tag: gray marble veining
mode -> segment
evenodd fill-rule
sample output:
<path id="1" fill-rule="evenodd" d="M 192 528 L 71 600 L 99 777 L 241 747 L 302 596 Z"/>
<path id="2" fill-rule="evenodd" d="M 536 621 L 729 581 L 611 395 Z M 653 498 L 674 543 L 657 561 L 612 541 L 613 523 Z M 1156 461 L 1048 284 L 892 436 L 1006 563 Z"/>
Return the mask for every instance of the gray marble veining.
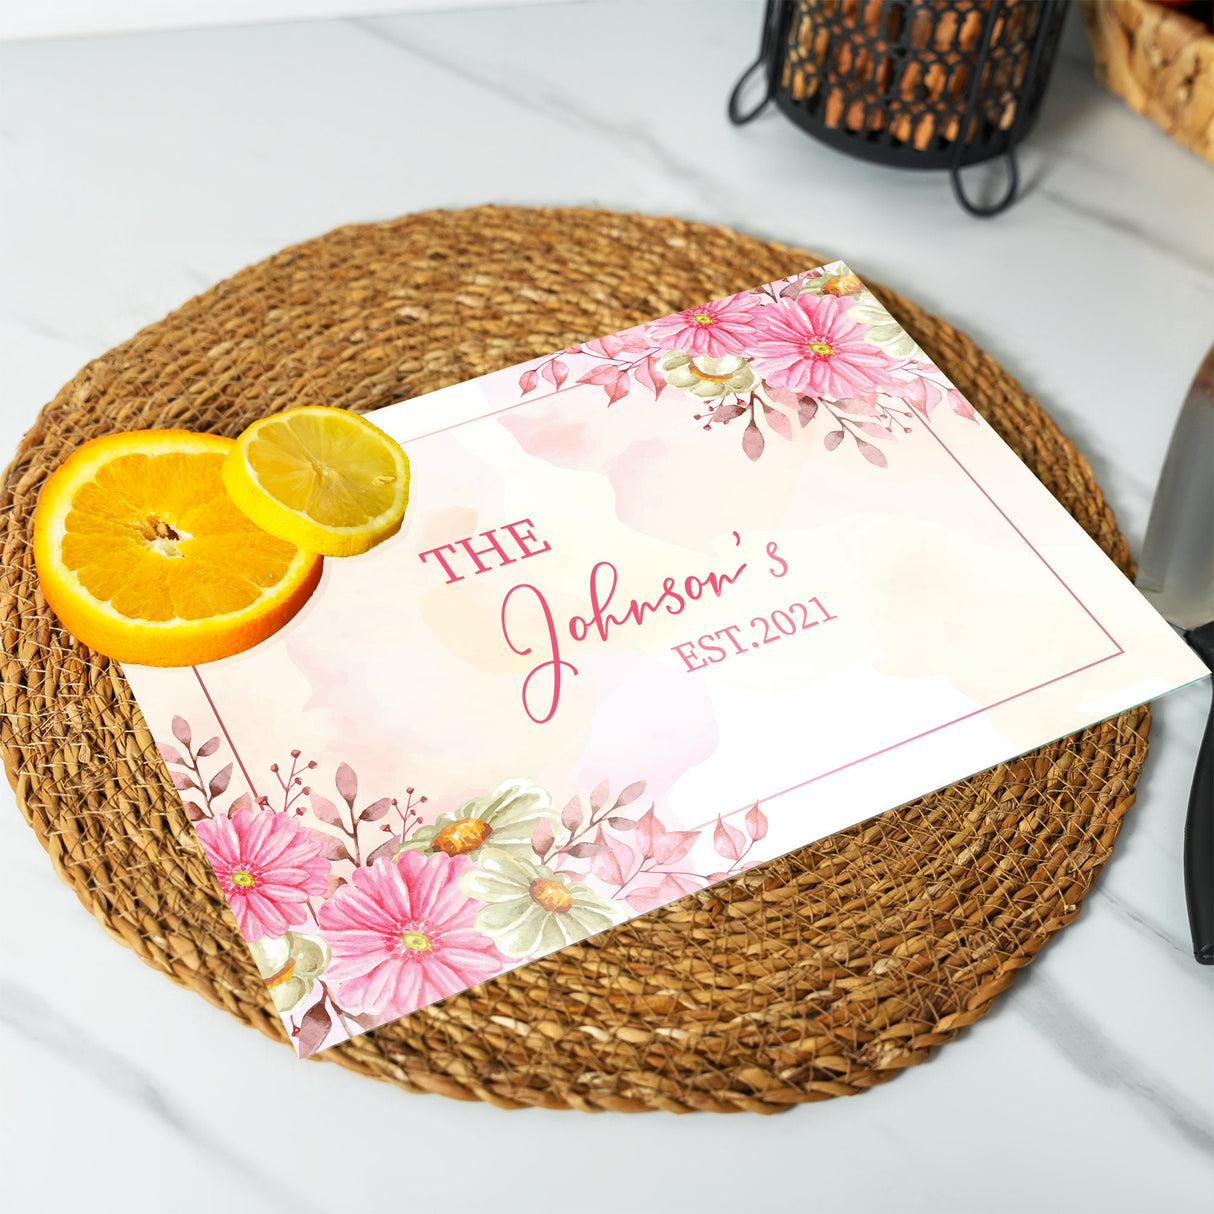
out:
<path id="1" fill-rule="evenodd" d="M 1015 1005 L 1018 1012 L 1055 1045 L 1065 1060 L 1102 1087 L 1132 1100 L 1136 1106 L 1164 1119 L 1178 1135 L 1209 1159 L 1214 1160 L 1214 1118 L 1153 1072 L 1142 1056 L 1124 1051 L 1103 1032 L 1097 1021 L 1083 1015 L 1051 978 L 1039 972 L 1027 974 L 1018 991 Z"/>
<path id="2" fill-rule="evenodd" d="M 1194 969 L 1191 945 L 1187 938 L 1167 929 L 1154 917 L 1128 900 L 1112 892 L 1104 884 L 1096 884 L 1090 896 L 1108 903 L 1117 915 L 1134 930 L 1153 940 L 1166 945 L 1177 960 L 1183 973 L 1190 977 L 1198 977 L 1201 971 Z"/>
<path id="3" fill-rule="evenodd" d="M 1047 186 L 1042 186 L 1036 191 L 1041 198 L 1079 217 L 1088 223 L 1101 226 L 1133 243 L 1139 253 L 1153 254 L 1168 259 L 1178 271 L 1187 275 L 1198 274 L 1208 278 L 1214 274 L 1214 262 L 1195 253 L 1191 245 L 1167 240 L 1167 233 L 1154 230 L 1145 220 L 1132 218 L 1093 201 L 1084 201 L 1069 192 L 1065 193 Z"/>
<path id="4" fill-rule="evenodd" d="M 413 40 L 406 41 L 390 23 L 372 18 L 348 19 L 351 25 L 440 70 L 530 114 L 540 115 L 582 136 L 604 140 L 647 169 L 671 174 L 689 187 L 702 206 L 735 222 L 738 218 L 737 200 L 730 197 L 728 206 L 723 206 L 721 176 L 705 171 L 673 147 L 657 138 L 652 126 L 612 121 L 607 114 L 595 112 L 585 104 L 586 90 L 559 91 L 518 71 L 497 74 L 473 69 L 453 57 L 449 58 Z"/>
<path id="5" fill-rule="evenodd" d="M 290 1182 L 252 1164 L 245 1153 L 233 1150 L 186 1110 L 134 1060 L 93 1036 L 84 1022 L 64 1015 L 38 993 L 16 980 L 0 979 L 0 1025 L 76 1069 L 79 1073 L 123 1098 L 156 1122 L 170 1129 L 231 1174 L 235 1185 L 251 1196 L 254 1190 L 262 1209 L 298 1214 L 321 1210 Z"/>

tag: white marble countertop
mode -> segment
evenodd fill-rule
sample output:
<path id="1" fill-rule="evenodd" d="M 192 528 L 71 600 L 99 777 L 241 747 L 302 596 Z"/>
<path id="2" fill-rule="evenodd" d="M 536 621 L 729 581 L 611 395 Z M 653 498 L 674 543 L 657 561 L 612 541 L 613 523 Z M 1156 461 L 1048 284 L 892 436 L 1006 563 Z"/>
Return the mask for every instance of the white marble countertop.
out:
<path id="1" fill-rule="evenodd" d="M 1088 457 L 1136 548 L 1173 421 L 1192 372 L 1214 333 L 1214 171 L 1099 89 L 1074 15 L 1041 121 L 1022 152 L 1027 191 L 1012 211 L 990 222 L 962 215 L 942 174 L 899 173 L 848 159 L 813 142 L 773 111 L 742 130 L 726 123 L 724 97 L 757 46 L 761 3 L 652 1 L 511 8 L 10 44 L 2 48 L 2 316 L 5 379 L 0 448 L 11 452 L 41 407 L 80 366 L 208 285 L 281 247 L 343 223 L 470 203 L 587 204 L 702 219 L 839 256 L 964 328 L 1034 392 Z M 148 1211 L 795 1211 L 1170 1211 L 1208 1209 L 1214 1186 L 1214 972 L 1191 961 L 1180 873 L 1182 814 L 1210 692 L 1200 684 L 1159 703 L 1138 802 L 1078 921 L 1050 945 L 988 1016 L 930 1062 L 861 1097 L 802 1107 L 776 1118 L 515 1112 L 406 1094 L 330 1066 L 307 1064 L 167 981 L 108 938 L 55 876 L 6 787 L 0 795 L 4 940 L 0 994 L 0 1164 L 14 1209 Z"/>

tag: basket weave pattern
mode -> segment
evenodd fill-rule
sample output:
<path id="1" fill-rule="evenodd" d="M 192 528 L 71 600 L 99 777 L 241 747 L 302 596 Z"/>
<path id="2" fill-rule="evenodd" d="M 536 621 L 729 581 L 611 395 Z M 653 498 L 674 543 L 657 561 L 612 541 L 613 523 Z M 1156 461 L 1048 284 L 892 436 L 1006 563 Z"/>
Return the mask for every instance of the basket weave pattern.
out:
<path id="1" fill-rule="evenodd" d="M 1094 54 L 1097 74 L 1102 83 L 1139 113 L 1149 117 L 1172 138 L 1214 164 L 1214 34 L 1194 18 L 1148 0 L 1083 0 L 1081 9 Z"/>
<path id="2" fill-rule="evenodd" d="M 818 264 L 815 255 L 703 225 L 594 211 L 481 208 L 414 215 L 390 223 L 344 228 L 280 253 L 216 286 L 83 369 L 42 412 L 4 477 L 0 612 L 5 644 L 0 744 L 18 802 L 58 872 L 108 932 L 152 966 L 275 1039 L 284 1031 L 217 887 L 120 669 L 65 635 L 42 600 L 29 551 L 33 509 L 44 477 L 80 442 L 113 430 L 176 426 L 235 435 L 252 420 L 292 404 L 322 403 L 366 411 Z M 321 1057 L 404 1088 L 513 1107 L 774 1112 L 800 1102 L 855 1093 L 891 1078 L 980 1018 L 1049 937 L 1073 919 L 1129 808 L 1146 746 L 1148 711 L 1140 707 L 322 1053 Z M 1128 570 L 1128 552 L 1085 462 L 1017 383 L 959 332 L 880 288 L 881 298 L 1112 558 Z"/>

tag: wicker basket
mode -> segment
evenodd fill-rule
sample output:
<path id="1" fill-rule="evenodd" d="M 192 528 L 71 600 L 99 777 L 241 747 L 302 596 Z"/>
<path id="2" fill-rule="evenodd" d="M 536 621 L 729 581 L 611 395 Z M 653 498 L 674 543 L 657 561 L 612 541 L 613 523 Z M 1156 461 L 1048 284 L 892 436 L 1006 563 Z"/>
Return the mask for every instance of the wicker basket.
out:
<path id="1" fill-rule="evenodd" d="M 1198 20 L 1151 0 L 1083 0 L 1081 10 L 1095 56 L 1097 74 L 1102 82 L 1136 111 L 1151 118 L 1166 134 L 1214 164 L 1214 35 Z"/>

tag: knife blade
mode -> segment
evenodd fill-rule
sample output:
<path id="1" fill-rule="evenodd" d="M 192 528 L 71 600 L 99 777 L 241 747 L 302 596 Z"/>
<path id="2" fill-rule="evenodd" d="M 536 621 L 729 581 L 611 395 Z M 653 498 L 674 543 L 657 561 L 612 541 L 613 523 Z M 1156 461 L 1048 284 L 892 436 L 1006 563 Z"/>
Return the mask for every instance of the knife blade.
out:
<path id="1" fill-rule="evenodd" d="M 1154 499 L 1142 551 L 1137 584 L 1143 594 L 1170 623 L 1182 630 L 1182 635 L 1210 670 L 1214 670 L 1214 350 L 1212 346 L 1197 372 L 1175 426 Z M 1195 958 L 1202 964 L 1214 964 L 1214 707 L 1213 703 L 1196 762 L 1186 819 L 1183 864 L 1187 906 Z"/>

